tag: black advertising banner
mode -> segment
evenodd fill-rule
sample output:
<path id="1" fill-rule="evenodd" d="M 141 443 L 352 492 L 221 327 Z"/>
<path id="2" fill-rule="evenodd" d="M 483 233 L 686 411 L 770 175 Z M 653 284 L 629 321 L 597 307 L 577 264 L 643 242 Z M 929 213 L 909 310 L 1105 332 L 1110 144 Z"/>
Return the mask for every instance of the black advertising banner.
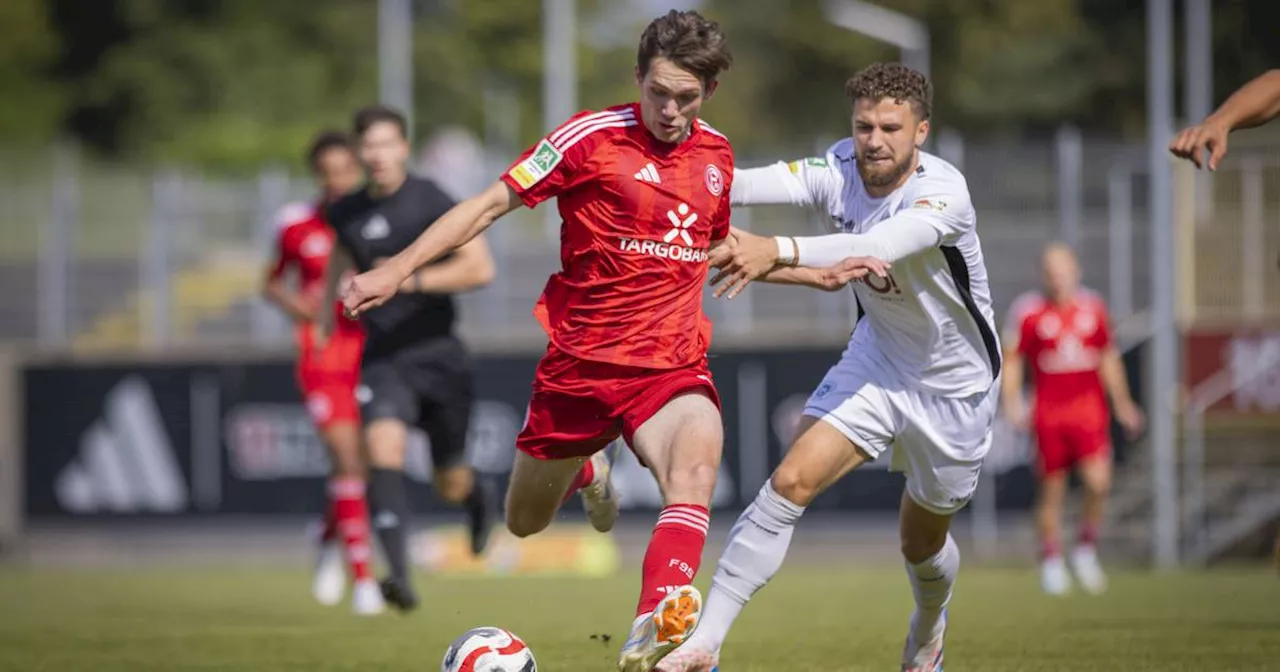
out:
<path id="1" fill-rule="evenodd" d="M 47 516 L 315 513 L 321 511 L 328 458 L 310 423 L 295 386 L 291 361 L 237 363 L 192 361 L 168 364 L 76 364 L 31 366 L 25 369 L 26 509 L 30 516 Z M 713 505 L 721 509 L 739 508 L 750 502 L 785 452 L 810 393 L 840 356 L 839 350 L 792 350 L 719 353 L 709 359 L 722 402 L 725 431 L 724 461 Z M 537 355 L 475 356 L 478 397 L 469 438 L 470 461 L 480 470 L 503 478 L 510 468 L 516 435 L 522 426 Z M 889 472 L 886 456 L 850 474 L 816 501 L 813 508 L 858 511 L 892 511 L 898 506 L 904 476 Z M 1025 509 L 1032 501 L 1033 485 L 1028 466 L 1032 448 L 1026 436 L 998 424 L 995 443 L 984 467 L 984 479 L 995 481 L 999 507 Z M 654 479 L 623 448 L 613 474 L 625 508 L 652 509 L 662 506 Z M 424 436 L 411 437 L 406 469 L 415 511 L 436 508 L 431 492 L 429 452 Z M 1135 371 L 1141 356 L 1132 352 L 1125 362 Z"/>

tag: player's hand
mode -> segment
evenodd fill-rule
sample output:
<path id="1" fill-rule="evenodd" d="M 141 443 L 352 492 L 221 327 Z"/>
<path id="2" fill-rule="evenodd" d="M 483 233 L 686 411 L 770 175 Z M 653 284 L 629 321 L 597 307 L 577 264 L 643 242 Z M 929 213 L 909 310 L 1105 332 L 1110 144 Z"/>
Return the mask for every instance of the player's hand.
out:
<path id="1" fill-rule="evenodd" d="M 339 297 L 343 303 L 344 313 L 350 320 L 358 317 L 364 313 L 383 304 L 397 293 L 406 276 L 391 264 L 383 264 L 373 269 L 340 282 Z"/>
<path id="2" fill-rule="evenodd" d="M 1204 153 L 1209 152 L 1207 164 L 1209 170 L 1215 171 L 1227 152 L 1230 129 L 1227 125 L 1207 118 L 1204 123 L 1184 129 L 1171 142 L 1169 149 L 1175 156 L 1189 160 L 1199 168 L 1205 168 Z"/>
<path id="3" fill-rule="evenodd" d="M 778 258 L 777 242 L 771 237 L 759 236 L 740 230 L 736 235 L 736 241 L 720 264 L 710 264 L 721 271 L 710 282 L 713 286 L 725 282 L 715 293 L 716 298 L 726 295 L 731 299 L 741 292 L 751 281 L 765 274 L 776 265 Z"/>
<path id="4" fill-rule="evenodd" d="M 1145 417 L 1140 409 L 1134 403 L 1129 403 L 1117 405 L 1116 410 L 1116 418 L 1118 422 L 1125 431 L 1127 437 L 1131 440 L 1138 438 L 1141 434 L 1145 426 Z"/>
<path id="5" fill-rule="evenodd" d="M 860 280 L 873 273 L 881 278 L 887 277 L 891 264 L 873 257 L 850 257 L 833 266 L 819 269 L 815 269 L 819 286 L 825 290 L 832 291 L 837 290 L 856 280 Z"/>
<path id="6" fill-rule="evenodd" d="M 710 250 L 708 256 L 708 263 L 711 268 L 722 268 L 730 262 L 737 247 L 739 229 L 731 227 L 729 235 L 717 245 Z"/>

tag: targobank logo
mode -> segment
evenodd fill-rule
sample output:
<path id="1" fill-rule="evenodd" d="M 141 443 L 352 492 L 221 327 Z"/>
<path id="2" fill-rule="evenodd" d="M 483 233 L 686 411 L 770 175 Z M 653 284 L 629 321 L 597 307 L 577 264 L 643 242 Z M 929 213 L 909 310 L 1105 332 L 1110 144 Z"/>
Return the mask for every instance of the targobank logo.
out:
<path id="1" fill-rule="evenodd" d="M 708 251 L 704 248 L 693 248 L 694 243 L 689 231 L 690 227 L 697 221 L 699 215 L 690 212 L 688 204 L 681 203 L 676 210 L 668 210 L 667 215 L 672 227 L 664 236 L 662 241 L 644 240 L 624 237 L 620 239 L 619 248 L 625 252 L 642 254 L 686 262 L 705 263 L 708 259 Z M 677 240 L 684 245 L 675 244 Z"/>

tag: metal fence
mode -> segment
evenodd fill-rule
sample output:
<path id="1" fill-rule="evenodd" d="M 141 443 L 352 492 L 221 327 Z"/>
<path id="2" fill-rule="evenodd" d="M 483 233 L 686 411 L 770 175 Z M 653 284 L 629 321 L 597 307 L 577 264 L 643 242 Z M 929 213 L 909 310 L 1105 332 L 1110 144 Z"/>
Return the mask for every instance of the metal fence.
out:
<path id="1" fill-rule="evenodd" d="M 98 163 L 65 146 L 33 154 L 0 153 L 0 277 L 7 288 L 0 339 L 51 347 L 156 348 L 217 345 L 274 347 L 287 344 L 287 326 L 257 296 L 258 281 L 272 251 L 271 213 L 286 202 L 312 195 L 306 176 L 270 168 L 251 178 L 214 176 L 180 168 L 149 170 Z M 1075 243 L 1081 254 L 1087 282 L 1108 296 L 1118 319 L 1143 311 L 1149 302 L 1147 196 L 1143 146 L 1083 136 L 1066 128 L 1051 138 L 1019 142 L 967 142 L 952 132 L 941 135 L 938 152 L 963 167 L 972 190 L 997 305 L 1001 313 L 1017 294 L 1039 284 L 1038 251 L 1055 237 Z M 1181 290 L 1184 318 L 1257 319 L 1280 316 L 1280 290 L 1265 271 L 1280 252 L 1280 226 L 1266 220 L 1280 211 L 1280 147 L 1237 149 L 1206 191 L 1180 189 L 1181 209 L 1200 215 L 1181 240 L 1185 285 Z M 500 272 L 492 286 L 462 298 L 463 331 L 482 343 L 496 338 L 513 347 L 538 347 L 542 339 L 528 313 L 545 280 L 558 266 L 555 236 L 548 235 L 545 212 L 519 211 L 490 230 Z M 851 319 L 848 296 L 761 285 L 734 302 L 708 302 L 720 343 L 772 337 L 796 342 L 841 340 Z M 735 211 L 736 225 L 761 231 L 804 232 L 817 221 L 796 210 L 772 207 Z M 739 157 L 739 166 L 748 167 L 821 150 L 816 145 L 776 157 Z M 496 176 L 506 157 L 490 156 L 480 179 Z M 1213 194 L 1207 202 L 1190 200 L 1196 192 Z"/>

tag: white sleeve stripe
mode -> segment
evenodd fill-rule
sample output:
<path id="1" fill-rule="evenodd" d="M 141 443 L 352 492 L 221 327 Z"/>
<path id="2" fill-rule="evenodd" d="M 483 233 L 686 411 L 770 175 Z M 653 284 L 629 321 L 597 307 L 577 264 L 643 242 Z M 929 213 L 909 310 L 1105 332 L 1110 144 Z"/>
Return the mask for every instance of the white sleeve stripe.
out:
<path id="1" fill-rule="evenodd" d="M 706 131 L 714 135 L 718 136 L 727 140 L 726 136 L 701 119 L 698 119 L 698 123 L 701 128 Z"/>
<path id="2" fill-rule="evenodd" d="M 620 128 L 634 126 L 638 123 L 633 119 L 628 119 L 624 120 L 610 120 L 598 122 L 582 128 L 577 134 L 558 144 L 554 143 L 559 151 L 564 152 L 585 137 L 603 129 L 612 128 Z"/>
<path id="3" fill-rule="evenodd" d="M 634 112 L 628 108 L 624 110 L 607 110 L 587 115 L 564 125 L 551 134 L 548 139 L 554 145 L 559 146 L 562 139 L 588 125 L 601 121 L 614 121 L 622 119 L 634 119 Z"/>

